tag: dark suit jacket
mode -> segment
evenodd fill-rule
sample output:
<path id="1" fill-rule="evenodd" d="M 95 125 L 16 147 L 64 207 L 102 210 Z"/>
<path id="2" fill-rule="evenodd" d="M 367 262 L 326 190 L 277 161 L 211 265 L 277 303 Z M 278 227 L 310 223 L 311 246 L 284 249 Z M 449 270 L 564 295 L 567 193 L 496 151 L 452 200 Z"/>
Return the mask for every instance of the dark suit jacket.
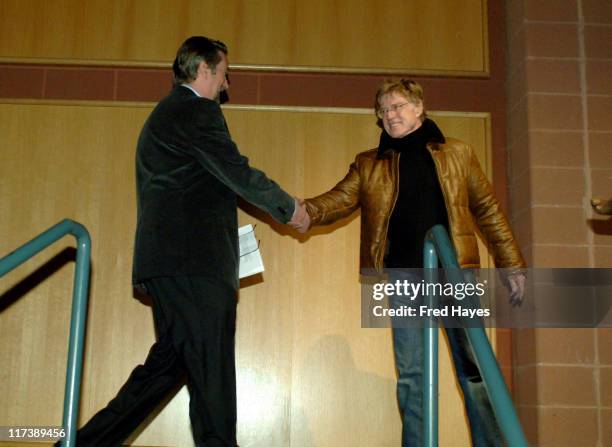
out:
<path id="1" fill-rule="evenodd" d="M 287 223 L 294 211 L 294 199 L 262 172 L 249 166 L 247 158 L 241 155 L 229 134 L 221 109 L 215 101 L 199 97 L 186 87 L 178 86 L 157 105 L 145 123 L 139 138 L 136 155 L 136 167 L 138 212 L 133 265 L 133 284 L 152 277 L 193 275 L 214 277 L 236 288 L 238 283 L 237 195 L 271 214 L 278 222 Z"/>

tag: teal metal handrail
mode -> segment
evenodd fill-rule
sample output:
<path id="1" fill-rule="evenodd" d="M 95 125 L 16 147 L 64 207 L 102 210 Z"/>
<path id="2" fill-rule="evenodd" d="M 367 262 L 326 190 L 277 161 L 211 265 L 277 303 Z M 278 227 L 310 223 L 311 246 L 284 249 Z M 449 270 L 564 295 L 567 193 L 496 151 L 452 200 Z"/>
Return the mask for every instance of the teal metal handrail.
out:
<path id="1" fill-rule="evenodd" d="M 90 237 L 86 228 L 81 224 L 66 218 L 0 260 L 0 278 L 67 234 L 75 236 L 77 244 L 76 266 L 74 281 L 66 379 L 64 401 L 63 420 L 62 424 L 66 435 L 63 439 L 61 445 L 65 447 L 76 446 L 76 432 L 81 379 L 83 353 L 88 297 L 91 245 Z"/>
<path id="2" fill-rule="evenodd" d="M 466 327 L 466 332 L 473 350 L 497 419 L 507 444 L 512 447 L 527 447 L 528 445 L 509 392 L 486 334 L 482 327 Z M 424 384 L 424 446 L 429 447 L 438 447 L 438 329 L 436 321 L 432 319 L 426 324 L 424 339 Z M 461 272 L 457 257 L 445 228 L 441 225 L 436 225 L 427 233 L 424 244 L 425 281 L 433 281 L 433 272 L 437 272 L 438 262 L 438 256 L 443 267 L 451 276 L 455 276 Z M 429 305 L 435 304 L 431 300 Z"/>

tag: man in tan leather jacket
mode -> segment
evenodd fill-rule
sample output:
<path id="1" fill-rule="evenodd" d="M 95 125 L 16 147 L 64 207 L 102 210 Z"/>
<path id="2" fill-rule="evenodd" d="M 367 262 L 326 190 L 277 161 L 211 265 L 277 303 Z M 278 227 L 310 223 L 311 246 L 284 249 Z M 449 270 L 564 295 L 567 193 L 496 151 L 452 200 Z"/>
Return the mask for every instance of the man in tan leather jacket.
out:
<path id="1" fill-rule="evenodd" d="M 361 232 L 360 265 L 362 269 L 405 268 L 422 268 L 422 249 L 425 232 L 435 224 L 442 224 L 447 228 L 457 254 L 459 263 L 464 268 L 479 268 L 479 257 L 475 231 L 477 226 L 488 242 L 498 268 L 510 269 L 508 280 L 511 291 L 511 300 L 520 305 L 523 295 L 525 278 L 522 272 L 525 264 L 511 230 L 490 185 L 470 147 L 459 140 L 444 137 L 434 122 L 425 116 L 422 88 L 415 81 L 403 79 L 384 83 L 376 94 L 376 112 L 382 132 L 379 147 L 357 155 L 346 176 L 332 190 L 305 201 L 312 225 L 329 224 L 361 208 Z M 402 447 L 422 445 L 422 375 L 423 365 L 422 328 L 393 328 L 395 358 L 398 374 L 397 394 L 403 420 Z M 446 328 L 458 378 L 463 391 L 474 445 L 485 447 L 503 445 L 496 420 L 464 329 L 460 328 Z"/>

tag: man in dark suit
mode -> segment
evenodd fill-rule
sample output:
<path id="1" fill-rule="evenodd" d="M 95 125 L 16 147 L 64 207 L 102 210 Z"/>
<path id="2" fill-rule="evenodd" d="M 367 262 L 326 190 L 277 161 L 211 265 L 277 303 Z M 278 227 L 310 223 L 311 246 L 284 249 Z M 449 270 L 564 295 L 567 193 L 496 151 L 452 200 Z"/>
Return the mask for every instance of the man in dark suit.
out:
<path id="1" fill-rule="evenodd" d="M 174 90 L 157 105 L 145 123 L 138 141 L 136 161 L 138 212 L 133 271 L 133 284 L 152 297 L 154 321 L 158 338 L 144 364 L 136 367 L 115 398 L 77 433 L 78 446 L 118 446 L 132 432 L 186 374 L 190 392 L 190 417 L 196 446 L 236 446 L 236 396 L 234 342 L 238 281 L 237 195 L 270 213 L 276 220 L 306 230 L 309 219 L 303 204 L 289 195 L 262 172 L 251 167 L 231 139 L 219 103 L 219 97 L 228 87 L 227 48 L 222 42 L 198 36 L 187 39 L 179 49 L 173 65 Z"/>

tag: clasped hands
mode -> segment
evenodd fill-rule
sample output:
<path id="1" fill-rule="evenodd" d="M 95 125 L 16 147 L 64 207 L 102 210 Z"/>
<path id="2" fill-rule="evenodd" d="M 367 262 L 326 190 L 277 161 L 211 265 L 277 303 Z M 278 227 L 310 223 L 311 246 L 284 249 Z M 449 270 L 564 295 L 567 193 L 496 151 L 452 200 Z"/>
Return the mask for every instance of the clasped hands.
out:
<path id="1" fill-rule="evenodd" d="M 310 226 L 310 217 L 306 209 L 304 200 L 296 197 L 295 200 L 295 210 L 292 219 L 287 223 L 292 227 L 301 233 L 306 233 Z"/>

